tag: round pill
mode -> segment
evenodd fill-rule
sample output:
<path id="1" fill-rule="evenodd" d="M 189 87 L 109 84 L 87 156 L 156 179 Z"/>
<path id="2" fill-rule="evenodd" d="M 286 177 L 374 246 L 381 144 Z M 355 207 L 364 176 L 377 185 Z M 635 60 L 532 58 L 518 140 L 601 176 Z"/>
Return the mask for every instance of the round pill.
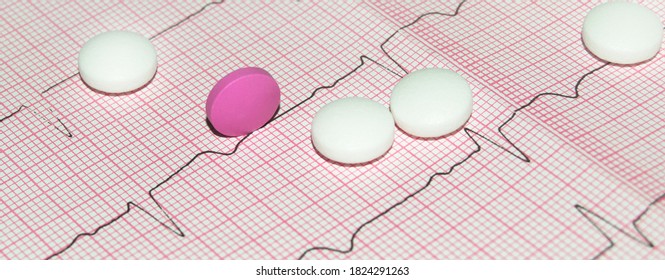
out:
<path id="1" fill-rule="evenodd" d="M 582 33 L 583 41 L 588 50 L 602 60 L 618 64 L 633 64 L 649 60 L 657 54 L 660 48 L 663 37 L 663 26 L 659 18 L 654 12 L 643 6 L 635 3 L 617 1 L 602 4 L 595 7 L 586 15 L 583 25 Z"/>
<path id="2" fill-rule="evenodd" d="M 250 67 L 239 69 L 230 73 L 217 82 L 209 94 L 206 103 L 206 113 L 209 121 L 218 132 L 226 136 L 239 136 L 248 134 L 265 125 L 276 113 L 280 102 L 280 89 L 274 78 L 266 71 L 260 68 Z"/>
<path id="3" fill-rule="evenodd" d="M 464 125 L 472 113 L 473 97 L 469 84 L 463 77 L 451 70 L 435 68 L 428 68 L 415 71 L 407 75 L 396 84 L 392 91 L 390 99 L 390 107 L 396 124 L 407 133 L 414 136 L 427 138 L 438 137 L 452 133 Z"/>
<path id="4" fill-rule="evenodd" d="M 84 82 L 95 90 L 110 93 L 120 93 L 129 92 L 140 88 L 149 82 L 156 73 L 157 65 L 157 53 L 151 42 L 143 36 L 137 33 L 126 31 L 111 31 L 97 35 L 86 42 L 79 52 L 78 63 L 79 73 Z"/>
<path id="5" fill-rule="evenodd" d="M 348 164 L 365 163 L 382 156 L 390 149 L 394 140 L 394 132 L 395 128 L 392 116 L 386 107 L 377 102 L 362 97 L 349 97 L 328 103 L 317 112 L 312 122 L 311 134 L 314 147 L 325 157 L 336 162 Z"/>

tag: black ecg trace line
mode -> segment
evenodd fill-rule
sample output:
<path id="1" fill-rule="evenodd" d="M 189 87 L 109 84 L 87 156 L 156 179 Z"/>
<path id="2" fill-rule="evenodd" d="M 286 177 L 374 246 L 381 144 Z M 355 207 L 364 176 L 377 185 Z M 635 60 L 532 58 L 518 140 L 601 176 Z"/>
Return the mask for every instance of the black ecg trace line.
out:
<path id="1" fill-rule="evenodd" d="M 131 211 L 132 206 L 147 214 L 153 219 L 178 236 L 183 237 L 186 235 L 168 213 L 156 199 L 154 196 L 154 192 L 194 162 L 198 158 L 203 155 L 208 154 L 223 156 L 230 156 L 235 154 L 241 144 L 252 134 L 247 134 L 237 143 L 232 151 L 227 153 L 211 150 L 200 152 L 193 156 L 190 160 L 169 176 L 163 181 L 159 183 L 148 192 L 151 200 L 167 218 L 172 227 L 166 223 L 161 221 L 154 215 L 150 213 L 135 203 L 131 201 L 126 204 L 126 210 L 106 223 L 102 224 L 93 231 L 89 233 L 83 233 L 77 234 L 73 240 L 66 246 L 46 258 L 51 259 L 63 253 L 70 248 L 82 237 L 96 235 L 102 229 L 114 223 Z M 391 72 L 389 69 L 370 58 L 364 55 L 360 57 L 360 64 L 344 75 L 335 81 L 330 85 L 318 87 L 314 90 L 310 96 L 283 112 L 275 116 L 268 124 L 273 122 L 288 113 L 312 99 L 318 91 L 335 87 L 340 82 L 356 72 L 369 61 Z"/>
<path id="2" fill-rule="evenodd" d="M 64 130 L 56 126 L 55 127 L 56 129 L 62 133 L 67 137 L 71 138 L 73 136 L 71 132 L 65 125 L 62 121 L 61 119 L 56 117 L 57 122 L 61 124 L 64 129 Z M 31 107 L 24 105 L 20 105 L 19 108 L 10 114 L 0 119 L 0 123 L 14 116 L 22 110 L 24 109 L 28 109 Z M 54 123 L 49 120 L 41 115 L 41 113 L 39 113 L 35 110 L 34 109 L 32 113 L 36 115 L 41 119 L 46 122 L 50 125 L 54 125 Z M 54 112 L 50 109 L 48 109 L 50 113 Z"/>
<path id="3" fill-rule="evenodd" d="M 302 253 L 298 259 L 303 259 L 309 253 L 313 251 L 329 251 L 344 254 L 350 253 L 354 248 L 354 240 L 362 229 L 387 214 L 392 210 L 405 203 L 412 198 L 429 187 L 435 177 L 447 175 L 453 172 L 454 168 L 464 163 L 481 150 L 480 143 L 471 135 L 474 134 L 480 137 L 508 153 L 525 162 L 530 162 L 529 158 L 504 134 L 502 130 L 516 115 L 520 111 L 531 106 L 538 98 L 546 96 L 553 96 L 572 99 L 579 98 L 579 87 L 582 81 L 589 76 L 610 64 L 611 63 L 605 63 L 600 66 L 582 75 L 575 85 L 573 95 L 566 95 L 558 93 L 541 93 L 533 97 L 530 101 L 514 110 L 510 117 L 498 127 L 498 131 L 504 140 L 505 140 L 515 149 L 519 152 L 519 155 L 514 153 L 483 135 L 471 129 L 467 128 L 462 129 L 473 142 L 476 148 L 462 160 L 452 165 L 448 171 L 438 172 L 429 177 L 425 185 L 410 194 L 400 201 L 394 204 L 367 221 L 361 224 L 353 233 L 350 240 L 348 249 L 342 249 L 320 246 L 308 248 Z M 604 222 L 635 241 L 650 248 L 655 246 L 643 233 L 639 228 L 637 224 L 642 217 L 648 212 L 651 207 L 665 198 L 665 192 L 649 204 L 632 223 L 639 234 L 641 238 L 632 235 L 610 222 L 605 218 L 578 204 L 573 205 L 577 211 L 601 233 L 608 240 L 609 245 L 592 258 L 597 259 L 614 247 L 614 240 L 592 220 L 589 215 L 599 218 Z M 384 47 L 386 43 L 400 31 L 409 27 L 415 24 L 427 15 L 439 15 L 451 17 L 458 15 L 459 11 L 466 0 L 462 0 L 456 8 L 454 13 L 448 13 L 432 12 L 423 14 L 418 17 L 412 22 L 401 27 L 386 40 L 381 46 L 382 51 L 397 65 L 406 73 L 409 72 L 388 54 Z"/>
<path id="4" fill-rule="evenodd" d="M 0 123 L 1 122 L 5 120 L 10 118 L 21 111 L 22 109 L 27 108 L 27 106 L 21 105 L 19 108 L 10 114 L 0 119 Z"/>
<path id="5" fill-rule="evenodd" d="M 453 13 L 430 12 L 422 14 L 415 19 L 415 20 L 408 24 L 401 27 L 397 30 L 384 41 L 380 46 L 380 48 L 384 54 L 386 54 L 391 61 L 395 64 L 403 71 L 408 74 L 409 72 L 404 68 L 395 60 L 389 55 L 385 49 L 385 45 L 397 34 L 401 31 L 412 26 L 424 18 L 431 15 L 438 15 L 450 17 L 455 17 L 459 12 L 462 6 L 466 0 L 461 0 Z"/>
<path id="6" fill-rule="evenodd" d="M 560 97 L 573 99 L 579 97 L 578 89 L 581 83 L 585 78 L 608 65 L 608 62 L 592 70 L 583 75 L 576 83 L 574 89 L 574 95 L 567 95 L 556 93 L 542 93 L 535 96 L 526 104 L 514 110 L 510 117 L 498 127 L 498 131 L 503 138 L 515 149 L 520 153 L 516 154 L 485 136 L 469 128 L 462 129 L 473 142 L 476 148 L 462 160 L 452 165 L 448 171 L 438 172 L 430 176 L 426 184 L 401 200 L 362 224 L 354 231 L 351 237 L 349 248 L 344 250 L 328 247 L 313 247 L 305 250 L 298 259 L 303 259 L 309 252 L 316 251 L 330 251 L 345 254 L 350 253 L 354 247 L 354 240 L 362 229 L 383 216 L 387 215 L 390 211 L 403 204 L 416 195 L 429 187 L 435 177 L 440 176 L 449 175 L 455 168 L 468 160 L 475 154 L 481 151 L 481 146 L 477 140 L 472 136 L 475 135 L 489 142 L 495 146 L 510 154 L 524 162 L 530 162 L 530 159 L 504 134 L 503 129 L 510 121 L 512 121 L 518 112 L 532 105 L 538 98 L 550 95 Z M 579 210 L 580 208 L 587 209 L 578 205 L 574 206 Z M 603 235 L 607 236 L 604 232 L 600 231 Z"/>
<path id="7" fill-rule="evenodd" d="M 607 63 L 590 71 L 582 76 L 577 82 L 574 89 L 575 93 L 571 96 L 555 93 L 542 93 L 537 95 L 526 104 L 516 109 L 508 119 L 498 127 L 498 131 L 501 135 L 519 153 L 517 154 L 491 140 L 487 137 L 475 131 L 468 128 L 463 129 L 476 146 L 475 150 L 462 160 L 452 165 L 448 171 L 436 173 L 429 178 L 425 185 L 400 201 L 366 222 L 356 229 L 351 237 L 349 249 L 344 250 L 326 247 L 313 247 L 304 251 L 298 259 L 303 259 L 309 251 L 326 250 L 345 254 L 351 252 L 354 247 L 354 241 L 358 233 L 366 226 L 377 220 L 408 200 L 426 189 L 431 183 L 435 177 L 450 174 L 458 166 L 465 162 L 481 150 L 480 143 L 472 136 L 475 135 L 487 141 L 524 162 L 530 162 L 529 158 L 504 134 L 502 129 L 515 117 L 517 113 L 533 104 L 538 98 L 549 95 L 566 98 L 575 98 L 579 96 L 578 90 L 581 83 L 585 78 L 608 65 Z M 205 151 L 198 153 L 176 171 L 154 187 L 148 192 L 151 199 L 168 219 L 174 228 L 161 221 L 154 215 L 148 212 L 138 205 L 131 201 L 127 203 L 126 210 L 108 222 L 101 225 L 92 232 L 78 234 L 68 245 L 46 258 L 51 259 L 63 253 L 74 245 L 76 241 L 85 236 L 92 236 L 96 234 L 102 229 L 112 224 L 130 212 L 133 206 L 146 213 L 153 219 L 178 236 L 185 237 L 184 233 L 154 196 L 154 192 L 180 172 L 190 165 L 201 155 L 210 154 L 225 156 L 233 155 L 239 148 L 240 144 L 248 138 L 251 134 L 245 136 L 237 143 L 232 151 L 228 153 L 213 151 Z M 637 227 L 637 223 L 650 207 L 660 201 L 665 195 L 665 193 L 648 206 L 633 223 L 644 241 L 634 237 L 595 213 L 579 205 L 575 205 L 576 209 L 602 234 L 608 239 L 610 245 L 598 254 L 595 258 L 599 257 L 614 246 L 614 242 L 588 215 L 592 215 L 599 218 L 624 234 L 646 246 L 653 247 L 653 243 L 647 239 Z M 333 88 L 340 82 L 359 70 L 368 60 L 398 76 L 402 76 L 363 54 L 360 58 L 360 64 L 328 86 L 322 86 L 314 90 L 311 95 L 289 109 L 277 115 L 271 122 L 276 120 L 313 98 L 319 90 Z M 400 31 L 414 24 L 425 16 L 435 14 L 453 17 L 457 15 L 465 0 L 460 2 L 454 14 L 430 13 L 421 15 L 413 22 L 399 29 L 381 44 L 382 51 L 406 73 L 409 73 L 391 57 L 385 50 L 383 46 Z M 177 24 L 168 28 L 176 27 Z"/>
<path id="8" fill-rule="evenodd" d="M 222 4 L 224 0 L 221 1 L 216 1 L 208 3 L 202 7 L 198 10 L 166 28 L 160 31 L 156 34 L 148 38 L 152 40 L 174 28 L 180 25 L 186 21 L 199 14 L 203 12 L 208 6 Z M 42 95 L 49 91 L 79 75 L 79 72 L 77 72 L 61 80 L 50 86 L 41 92 L 40 91 L 40 95 Z M 73 137 L 71 132 L 59 118 L 56 118 L 59 123 L 64 127 L 65 131 L 57 127 L 55 128 L 66 136 L 70 138 Z M 29 108 L 25 105 L 21 105 L 19 109 L 7 116 L 3 117 L 0 121 L 1 122 L 13 116 L 17 113 L 24 108 Z M 54 124 L 42 117 L 50 126 Z M 49 111 L 53 111 L 49 109 Z"/>
<path id="9" fill-rule="evenodd" d="M 102 229 L 114 223 L 127 214 L 129 214 L 133 206 L 134 207 L 147 214 L 153 219 L 178 236 L 183 237 L 185 236 L 184 232 L 180 228 L 156 199 L 154 196 L 154 192 L 164 184 L 195 161 L 200 156 L 208 154 L 212 154 L 226 156 L 234 154 L 237 150 L 242 142 L 250 136 L 246 135 L 239 141 L 231 152 L 227 153 L 215 151 L 205 151 L 198 153 L 176 171 L 170 175 L 164 180 L 148 191 L 149 197 L 167 218 L 169 223 L 173 225 L 173 228 L 164 222 L 160 221 L 157 217 L 144 209 L 137 204 L 131 201 L 126 203 L 126 210 L 108 222 L 103 224 L 98 227 L 91 233 L 81 233 L 75 236 L 75 238 L 66 246 L 48 257 L 46 259 L 50 259 L 63 253 L 74 245 L 79 238 L 86 236 L 92 236 L 97 234 Z"/>

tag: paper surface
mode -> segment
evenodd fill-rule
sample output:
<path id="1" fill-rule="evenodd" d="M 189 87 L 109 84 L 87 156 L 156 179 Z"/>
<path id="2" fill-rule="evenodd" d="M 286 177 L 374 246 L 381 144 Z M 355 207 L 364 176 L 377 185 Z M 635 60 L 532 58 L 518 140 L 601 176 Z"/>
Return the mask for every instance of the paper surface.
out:
<path id="1" fill-rule="evenodd" d="M 556 1 L 385 2 L 285 1 L 253 2 L 62 2 L 36 3 L 4 1 L 1 8 L 2 58 L 0 113 L 0 258 L 121 258 L 329 259 L 600 258 L 664 258 L 665 207 L 661 201 L 665 188 L 665 56 L 662 50 L 653 60 L 634 66 L 605 65 L 585 50 L 580 35 L 584 14 L 599 2 L 563 3 Z M 344 167 L 322 159 L 311 146 L 309 130 L 314 113 L 325 104 L 342 97 L 363 96 L 388 105 L 391 88 L 406 73 L 426 67 L 444 67 L 458 72 L 470 82 L 474 96 L 474 113 L 464 129 L 448 137 L 431 140 L 415 139 L 398 130 L 393 148 L 383 158 L 366 166 Z M 110 96 L 91 91 L 77 75 L 76 54 L 86 40 L 105 30 L 132 30 L 150 37 L 158 52 L 159 70 L 149 86 L 130 95 Z M 276 78 L 282 90 L 281 110 L 273 122 L 245 138 L 226 138 L 215 135 L 206 124 L 204 104 L 209 90 L 223 75 L 243 66 L 263 67 Z M 661 0 L 643 2 L 663 18 L 665 5 Z"/>

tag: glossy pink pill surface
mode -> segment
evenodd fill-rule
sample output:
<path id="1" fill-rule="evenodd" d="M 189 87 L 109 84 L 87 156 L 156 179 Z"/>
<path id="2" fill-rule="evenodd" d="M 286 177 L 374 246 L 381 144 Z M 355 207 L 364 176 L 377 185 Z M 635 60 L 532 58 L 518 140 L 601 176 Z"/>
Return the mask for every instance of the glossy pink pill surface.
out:
<path id="1" fill-rule="evenodd" d="M 266 71 L 260 68 L 250 67 L 236 70 L 221 79 L 213 88 L 208 96 L 206 104 L 206 114 L 214 129 L 226 136 L 239 136 L 248 134 L 258 129 L 267 123 L 274 115 L 279 107 L 280 99 L 280 89 L 274 78 Z"/>

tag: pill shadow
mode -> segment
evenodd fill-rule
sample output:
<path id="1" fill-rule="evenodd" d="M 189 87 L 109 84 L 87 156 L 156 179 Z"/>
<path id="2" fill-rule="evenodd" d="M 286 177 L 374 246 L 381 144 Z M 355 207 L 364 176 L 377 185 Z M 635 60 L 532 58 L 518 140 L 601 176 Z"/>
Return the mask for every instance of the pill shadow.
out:
<path id="1" fill-rule="evenodd" d="M 234 138 L 243 136 L 244 135 L 238 136 L 229 136 L 222 133 L 215 129 L 211 122 L 210 122 L 209 118 L 206 117 L 205 122 L 211 132 L 215 135 L 219 137 L 226 138 Z M 259 128 L 258 127 L 257 131 L 265 127 L 269 124 L 273 122 L 280 111 L 281 105 L 279 105 L 273 114 L 268 122 Z"/>
<path id="2" fill-rule="evenodd" d="M 227 136 L 221 133 L 214 128 L 211 123 L 209 119 L 206 116 L 206 124 L 211 132 L 215 135 L 219 137 L 228 138 L 232 138 L 231 136 Z"/>
<path id="3" fill-rule="evenodd" d="M 347 168 L 355 168 L 367 166 L 372 164 L 381 160 L 393 149 L 393 148 L 392 144 L 391 146 L 386 152 L 377 158 L 374 159 L 370 161 L 366 162 L 351 164 L 338 162 L 331 159 L 330 159 L 321 153 L 316 149 L 312 140 L 310 136 L 310 144 L 311 148 L 315 151 L 315 153 L 327 162 L 327 163 Z"/>
<path id="4" fill-rule="evenodd" d="M 157 70 L 153 75 L 150 80 L 140 87 L 134 90 L 126 92 L 116 93 L 111 93 L 98 90 L 92 87 L 87 83 L 84 81 L 80 74 L 78 75 L 85 86 L 92 91 L 96 93 L 111 97 L 120 97 L 129 95 L 133 94 L 142 90 L 152 83 L 156 76 L 157 74 Z"/>
<path id="5" fill-rule="evenodd" d="M 344 163 L 338 162 L 328 158 L 316 149 L 313 142 L 311 138 L 310 139 L 311 146 L 315 153 L 322 158 L 328 163 L 343 167 L 363 167 L 374 163 L 381 160 L 393 149 L 393 145 L 383 154 L 379 157 L 370 161 L 361 163 L 351 164 Z M 398 131 L 410 137 L 420 141 L 424 141 L 429 142 L 438 141 L 444 139 L 461 131 L 464 129 L 469 120 L 468 120 L 461 126 L 456 130 L 450 133 L 438 137 L 434 137 L 428 138 L 415 136 L 406 132 L 398 126 L 395 126 Z"/>
<path id="6" fill-rule="evenodd" d="M 421 137 L 413 135 L 405 131 L 401 128 L 398 126 L 396 126 L 398 131 L 405 135 L 409 136 L 411 138 L 421 141 L 432 142 L 441 140 L 455 134 L 464 129 L 464 125 L 454 131 L 444 135 L 436 137 Z"/>
<path id="7" fill-rule="evenodd" d="M 610 65 L 613 66 L 624 68 L 630 68 L 647 63 L 653 60 L 659 55 L 661 51 L 657 53 L 651 58 L 647 60 L 641 62 L 630 64 L 619 64 L 611 62 L 608 61 L 601 58 L 600 58 L 590 51 L 584 42 L 583 38 L 584 37 L 580 36 L 580 40 L 582 41 L 582 44 L 586 53 L 593 57 L 594 59 L 599 61 Z"/>
<path id="8" fill-rule="evenodd" d="M 409 136 L 411 138 L 421 141 L 432 142 L 441 140 L 456 134 L 464 129 L 471 118 L 470 116 L 459 128 L 447 134 L 441 136 L 435 137 L 422 137 L 413 135 L 405 131 L 400 127 L 396 124 L 395 125 L 398 131 L 405 135 Z"/>

